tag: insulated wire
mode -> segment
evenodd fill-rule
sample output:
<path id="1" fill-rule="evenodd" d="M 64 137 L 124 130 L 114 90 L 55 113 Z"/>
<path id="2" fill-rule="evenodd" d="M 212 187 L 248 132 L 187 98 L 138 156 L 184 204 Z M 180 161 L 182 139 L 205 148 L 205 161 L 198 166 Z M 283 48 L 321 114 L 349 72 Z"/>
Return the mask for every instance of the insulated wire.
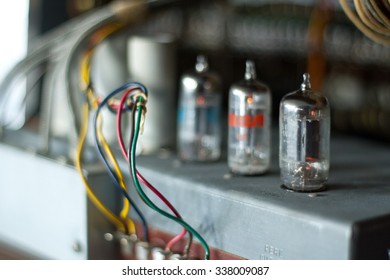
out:
<path id="1" fill-rule="evenodd" d="M 383 24 L 385 26 L 389 28 L 390 28 L 390 18 L 387 17 L 382 11 L 376 2 L 377 1 L 370 1 L 370 3 L 375 11 L 378 17 L 378 19 L 377 20 Z M 390 10 L 388 11 L 389 13 L 390 11 Z M 390 5 L 390 0 L 389 3 Z"/>
<path id="2" fill-rule="evenodd" d="M 87 86 L 90 85 L 90 62 L 93 52 L 94 48 L 89 48 L 84 54 L 81 63 L 81 77 L 84 84 L 83 86 L 88 88 L 87 91 L 87 97 L 91 104 L 94 109 L 96 109 L 98 105 L 98 102 L 94 94 L 92 87 Z M 121 171 L 117 162 L 101 130 L 102 122 L 101 118 L 99 118 L 100 122 L 98 132 L 98 137 L 109 159 L 113 165 L 120 184 L 123 189 L 127 192 L 127 188 L 122 175 Z M 114 32 L 118 30 L 120 26 L 116 24 L 112 24 L 103 27 L 94 34 L 91 38 L 91 44 L 95 46 Z M 135 226 L 133 221 L 127 217 L 129 213 L 130 209 L 129 201 L 124 197 L 123 206 L 120 215 L 122 219 L 128 220 L 129 228 L 131 233 L 135 234 Z"/>
<path id="3" fill-rule="evenodd" d="M 133 89 L 129 89 L 122 97 L 119 104 L 117 114 L 117 132 L 118 140 L 121 150 L 126 161 L 129 160 L 124 143 L 121 129 L 122 125 L 122 119 L 123 107 L 128 96 L 134 92 L 137 88 Z M 170 202 L 151 184 L 144 178 L 138 170 L 136 171 L 138 179 L 152 191 L 175 215 L 177 218 L 182 219 L 181 215 L 178 212 Z M 187 229 L 184 227 L 181 233 L 169 241 L 166 246 L 166 250 L 171 251 L 172 246 L 181 240 L 187 234 Z M 191 246 L 192 239 L 193 238 L 189 239 L 189 244 L 186 248 L 187 251 Z M 134 119 L 135 110 L 132 111 L 133 115 L 132 120 Z"/>
<path id="4" fill-rule="evenodd" d="M 366 5 L 359 0 L 354 0 L 354 4 L 356 8 L 356 10 L 360 18 L 363 22 L 366 25 L 373 30 L 377 32 L 387 36 L 390 34 L 390 30 L 384 27 L 373 20 L 375 18 L 370 19 L 370 15 L 371 15 L 366 6 Z"/>
<path id="5" fill-rule="evenodd" d="M 114 32 L 117 31 L 120 26 L 116 24 L 112 24 L 103 27 L 94 34 L 91 38 L 91 44 L 94 46 L 86 50 L 81 60 L 80 69 L 81 80 L 83 87 L 88 87 L 86 92 L 89 102 L 94 109 L 97 109 L 98 105 L 98 101 L 91 86 L 90 75 L 90 62 L 95 46 Z M 114 167 L 116 177 L 121 188 L 127 193 L 127 187 L 124 180 L 123 176 L 118 163 L 102 132 L 102 119 L 100 116 L 99 123 L 97 133 L 98 138 L 101 144 L 111 163 Z M 130 202 L 124 195 L 123 200 L 123 205 L 122 209 L 120 213 L 120 217 L 127 222 L 128 227 L 131 234 L 136 234 L 136 230 L 134 221 L 128 217 L 130 209 Z"/>
<path id="6" fill-rule="evenodd" d="M 136 109 L 137 113 L 134 122 L 134 126 L 135 130 L 134 134 L 130 139 L 130 146 L 128 150 L 129 164 L 130 169 L 132 176 L 134 184 L 140 196 L 147 204 L 151 208 L 160 214 L 178 223 L 187 229 L 199 240 L 203 247 L 205 252 L 205 259 L 208 260 L 210 259 L 210 250 L 206 242 L 201 235 L 188 224 L 183 220 L 171 215 L 158 207 L 154 204 L 144 192 L 137 178 L 136 171 L 136 163 L 135 159 L 136 149 L 140 128 L 141 120 L 143 112 L 143 105 L 138 104 L 143 102 L 142 96 L 137 100 Z"/>
<path id="7" fill-rule="evenodd" d="M 76 154 L 76 158 L 75 162 L 76 168 L 81 178 L 86 189 L 88 197 L 92 202 L 100 211 L 105 217 L 115 225 L 118 230 L 123 232 L 127 230 L 127 225 L 116 215 L 103 204 L 96 195 L 93 191 L 89 184 L 87 179 L 84 174 L 82 166 L 82 162 L 81 158 L 86 138 L 88 127 L 89 106 L 86 102 L 83 106 L 83 110 L 81 128 L 79 135 L 79 137 Z"/>
<path id="8" fill-rule="evenodd" d="M 311 13 L 309 24 L 307 28 L 307 40 L 308 46 L 307 67 L 307 71 L 311 76 L 311 85 L 313 90 L 317 91 L 321 91 L 322 89 L 326 73 L 326 60 L 324 52 L 324 35 L 330 20 L 331 20 L 331 15 L 330 4 L 325 0 L 320 0 Z"/>
<path id="9" fill-rule="evenodd" d="M 90 30 L 103 22 L 111 21 L 117 17 L 114 9 L 109 5 L 104 7 L 74 18 L 54 29 L 35 39 L 29 48 L 27 55 L 21 60 L 9 71 L 0 84 L 0 111 L 2 111 L 1 107 L 5 106 L 5 102 L 7 95 L 11 94 L 13 84 L 17 78 L 26 75 L 31 71 L 43 63 L 49 61 L 55 57 L 51 51 L 54 46 L 59 46 L 62 42 L 70 40 L 77 35 L 78 37 L 86 31 Z M 0 138 L 2 133 L 3 128 L 4 127 L 0 119 Z M 76 126 L 76 135 L 80 129 Z"/>
<path id="10" fill-rule="evenodd" d="M 347 2 L 347 0 L 339 0 L 341 6 L 345 13 L 348 17 L 358 29 L 368 37 L 374 41 L 381 44 L 386 45 L 390 45 L 390 37 L 382 34 L 378 34 L 378 31 L 379 32 L 377 28 L 372 29 L 364 23 L 362 18 L 360 18 L 359 14 L 363 13 L 362 12 L 360 4 L 354 7 L 358 10 L 358 15 L 356 15 L 349 6 Z M 372 2 L 374 1 L 370 0 L 372 4 Z"/>
<path id="11" fill-rule="evenodd" d="M 100 156 L 110 176 L 113 180 L 115 185 L 118 189 L 126 198 L 130 203 L 140 218 L 143 224 L 144 230 L 144 239 L 149 242 L 149 232 L 147 223 L 145 218 L 142 213 L 126 191 L 121 187 L 118 179 L 108 162 L 99 143 L 98 136 L 98 123 L 99 115 L 101 110 L 107 103 L 109 99 L 118 93 L 134 85 L 135 84 L 139 85 L 141 84 L 135 83 L 127 83 L 112 92 L 104 98 L 98 106 L 95 113 L 94 118 L 94 124 L 95 145 Z M 141 85 L 145 93 L 147 88 Z"/>
<path id="12" fill-rule="evenodd" d="M 122 189 L 127 192 L 127 187 L 124 181 L 124 179 L 121 171 L 114 155 L 102 132 L 102 118 L 100 117 L 98 121 L 99 121 L 98 128 L 98 138 L 104 150 L 112 164 L 114 168 L 117 178 Z M 130 210 L 130 206 L 129 201 L 125 198 L 127 197 L 123 197 L 123 205 L 122 209 L 120 213 L 120 217 L 124 220 L 126 220 L 129 228 L 129 233 L 132 234 L 136 234 L 136 231 L 134 222 L 132 219 L 128 218 L 128 215 Z"/>
<path id="13" fill-rule="evenodd" d="M 39 83 L 42 79 L 45 73 L 46 69 L 41 71 L 40 71 L 36 78 L 31 83 L 31 84 L 26 91 L 26 93 L 21 101 L 17 110 L 16 117 L 17 119 L 17 115 L 23 112 L 23 106 L 27 101 L 28 97 L 35 91 L 33 91 L 39 84 Z M 4 127 L 11 126 L 15 119 L 15 116 L 14 118 L 2 124 L 0 124 Z M 2 110 L 0 104 L 0 120 L 6 119 L 5 117 L 6 109 Z M 8 101 L 7 100 L 3 100 L 4 104 Z M 5 98 L 9 98 L 9 95 L 6 95 Z"/>
<path id="14" fill-rule="evenodd" d="M 73 38 L 72 46 L 67 50 L 65 59 L 61 62 L 64 66 L 65 70 L 63 79 L 64 78 L 66 86 L 68 102 L 70 107 L 73 124 L 76 130 L 78 129 L 80 121 L 79 110 L 78 108 L 79 100 L 78 92 L 80 91 L 80 85 L 77 79 L 79 69 L 74 68 L 75 65 L 79 65 L 80 61 L 79 59 L 85 48 L 90 38 L 96 31 L 105 26 L 117 22 L 122 22 L 124 27 L 125 26 L 138 21 L 144 18 L 148 7 L 148 1 L 141 0 L 133 1 L 114 1 L 107 5 L 109 9 L 109 13 L 103 14 L 99 22 L 93 22 L 93 24 L 88 25 L 82 33 L 76 34 Z"/>

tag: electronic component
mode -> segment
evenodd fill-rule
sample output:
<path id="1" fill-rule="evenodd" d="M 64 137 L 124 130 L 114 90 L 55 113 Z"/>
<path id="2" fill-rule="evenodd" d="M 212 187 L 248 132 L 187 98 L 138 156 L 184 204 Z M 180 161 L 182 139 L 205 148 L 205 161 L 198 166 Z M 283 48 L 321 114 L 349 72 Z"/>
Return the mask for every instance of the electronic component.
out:
<path id="1" fill-rule="evenodd" d="M 164 248 L 158 247 L 153 247 L 151 250 L 151 256 L 153 260 L 165 260 L 169 258 L 170 252 L 163 249 Z"/>
<path id="2" fill-rule="evenodd" d="M 221 81 L 218 75 L 209 71 L 209 66 L 206 57 L 201 55 L 197 57 L 196 72 L 186 74 L 182 77 L 179 103 L 178 122 L 178 155 L 181 160 L 188 161 L 211 161 L 219 159 L 221 152 L 220 144 L 221 140 L 221 122 L 220 118 L 221 98 Z"/>
<path id="3" fill-rule="evenodd" d="M 173 254 L 168 258 L 171 260 L 186 260 L 187 258 L 187 257 L 180 254 L 175 254 L 177 253 Z"/>
<path id="4" fill-rule="evenodd" d="M 135 244 L 135 255 L 136 259 L 141 260 L 148 260 L 149 258 L 150 251 L 150 247 L 149 243 L 140 241 Z"/>
<path id="5" fill-rule="evenodd" d="M 323 188 L 328 178 L 329 166 L 329 149 L 330 127 L 330 110 L 326 97 L 312 91 L 310 85 L 309 74 L 305 73 L 303 79 L 300 90 L 286 95 L 282 100 L 280 106 L 280 160 L 281 178 L 284 186 L 290 189 L 298 191 L 314 191 Z"/>
<path id="6" fill-rule="evenodd" d="M 176 72 L 176 55 L 175 40 L 174 36 L 166 34 L 161 34 L 147 37 L 141 36 L 133 36 L 129 38 L 127 48 L 127 62 L 129 74 L 132 80 L 141 81 L 148 85 L 148 89 L 151 93 L 148 97 L 148 122 L 145 123 L 144 134 L 140 137 L 138 145 L 143 154 L 149 154 L 157 152 L 162 148 L 174 148 L 175 142 L 175 128 L 172 124 L 176 119 L 176 110 L 175 94 L 177 83 Z M 107 79 L 112 79 L 109 74 Z"/>
<path id="7" fill-rule="evenodd" d="M 229 118 L 228 122 L 229 126 L 228 137 L 228 163 L 230 170 L 234 173 L 248 175 L 254 175 L 263 173 L 268 170 L 270 163 L 270 152 L 271 96 L 269 88 L 265 85 L 256 80 L 256 72 L 254 63 L 247 60 L 246 65 L 245 79 L 230 88 L 229 99 Z"/>

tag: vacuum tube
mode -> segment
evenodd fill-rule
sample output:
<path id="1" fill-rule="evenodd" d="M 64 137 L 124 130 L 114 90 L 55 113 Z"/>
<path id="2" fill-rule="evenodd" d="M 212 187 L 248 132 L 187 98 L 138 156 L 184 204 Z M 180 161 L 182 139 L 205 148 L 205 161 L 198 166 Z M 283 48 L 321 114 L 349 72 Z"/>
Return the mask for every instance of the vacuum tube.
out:
<path id="1" fill-rule="evenodd" d="M 299 90 L 285 96 L 282 100 L 280 106 L 280 159 L 281 179 L 285 187 L 297 191 L 316 191 L 322 189 L 328 178 L 329 168 L 330 116 L 329 104 L 325 97 L 311 90 L 309 74 L 305 73 L 303 76 L 303 82 Z"/>
<path id="2" fill-rule="evenodd" d="M 271 94 L 269 88 L 265 85 L 256 80 L 256 72 L 254 63 L 247 60 L 244 80 L 232 86 L 229 93 L 228 138 L 228 165 L 231 171 L 236 174 L 249 175 L 254 175 L 261 174 L 267 171 L 270 165 L 271 115 Z"/>
<path id="3" fill-rule="evenodd" d="M 221 119 L 220 115 L 221 105 L 221 80 L 218 75 L 210 71 L 206 56 L 199 55 L 197 59 L 195 71 L 184 75 L 181 80 L 178 115 L 178 155 L 181 160 L 186 161 L 213 161 L 219 159 L 221 152 Z"/>

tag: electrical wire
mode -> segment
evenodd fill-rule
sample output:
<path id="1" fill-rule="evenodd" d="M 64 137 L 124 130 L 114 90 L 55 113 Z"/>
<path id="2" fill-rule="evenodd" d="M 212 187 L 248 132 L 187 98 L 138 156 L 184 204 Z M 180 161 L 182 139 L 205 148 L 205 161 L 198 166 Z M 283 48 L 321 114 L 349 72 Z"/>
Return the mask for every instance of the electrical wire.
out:
<path id="1" fill-rule="evenodd" d="M 23 105 L 26 104 L 28 98 L 34 93 L 34 89 L 39 85 L 39 83 L 42 79 L 46 71 L 46 68 L 38 73 L 37 74 L 35 78 L 34 76 L 34 80 L 30 82 L 30 85 L 29 85 L 25 95 L 24 95 L 22 100 L 20 101 L 19 108 L 15 110 L 17 114 L 21 114 L 23 111 Z M 11 126 L 17 117 L 17 115 L 7 122 L 3 122 L 3 127 Z M 0 104 L 0 120 L 6 120 L 6 115 L 5 117 L 6 109 L 2 110 L 1 107 L 2 107 Z M 6 104 L 8 100 L 3 100 L 4 104 Z M 8 94 L 5 98 L 9 98 Z"/>
<path id="2" fill-rule="evenodd" d="M 92 108 L 97 109 L 99 104 L 99 100 L 95 95 L 91 85 L 90 74 L 90 62 L 95 46 L 114 32 L 117 31 L 120 26 L 116 24 L 108 25 L 97 31 L 94 36 L 91 37 L 91 47 L 85 51 L 81 60 L 80 69 L 81 80 L 82 86 L 87 88 L 86 93 L 88 101 Z M 98 120 L 97 137 L 110 162 L 113 166 L 115 171 L 115 178 L 114 183 L 117 184 L 127 193 L 127 187 L 117 161 L 113 153 L 102 132 L 102 116 Z M 128 217 L 130 209 L 130 201 L 125 195 L 123 198 L 123 206 L 119 216 L 129 222 L 127 223 L 131 234 L 136 234 L 135 222 Z M 145 238 L 148 239 L 147 231 L 143 230 L 146 232 Z M 113 173 L 114 171 L 110 168 Z M 138 213 L 140 213 L 138 209 Z"/>
<path id="3" fill-rule="evenodd" d="M 97 18 L 91 15 L 90 24 L 84 26 L 86 28 L 79 32 L 79 28 L 74 28 L 76 35 L 72 37 L 73 42 L 71 47 L 66 50 L 65 58 L 59 62 L 65 68 L 63 80 L 67 82 L 65 85 L 67 90 L 68 104 L 70 107 L 73 124 L 77 132 L 79 130 L 80 122 L 79 97 L 78 93 L 80 92 L 78 77 L 78 73 L 79 69 L 75 69 L 74 66 L 79 64 L 80 57 L 86 47 L 88 41 L 95 31 L 104 26 L 114 22 L 118 22 L 125 26 L 139 22 L 147 18 L 147 13 L 151 11 L 155 12 L 163 8 L 180 4 L 187 5 L 190 0 L 142 0 L 122 1 L 118 0 L 110 3 L 104 9 L 102 8 L 99 15 L 100 21 L 92 21 Z"/>
<path id="4" fill-rule="evenodd" d="M 5 106 L 5 101 L 12 92 L 12 88 L 18 78 L 28 75 L 31 71 L 46 62 L 59 59 L 57 54 L 51 51 L 54 47 L 59 48 L 63 45 L 62 50 L 66 51 L 68 46 L 62 42 L 68 42 L 77 35 L 78 36 L 88 30 L 92 29 L 92 27 L 97 26 L 102 22 L 113 21 L 117 16 L 117 11 L 111 7 L 114 5 L 108 5 L 101 8 L 72 19 L 56 28 L 37 38 L 30 44 L 27 55 L 21 60 L 9 71 L 0 84 L 0 111 L 4 111 L 1 108 Z M 3 124 L 0 119 L 0 138 L 3 132 Z M 76 134 L 80 131 L 80 127 L 76 126 L 75 132 Z M 59 61 L 56 65 L 62 65 Z"/>
<path id="5" fill-rule="evenodd" d="M 329 23 L 332 15 L 331 6 L 327 0 L 319 0 L 311 13 L 309 24 L 307 30 L 308 55 L 307 58 L 307 72 L 311 74 L 311 85 L 313 90 L 321 92 L 325 78 L 326 74 L 326 67 L 327 61 L 325 57 L 324 50 L 324 39 L 326 30 Z"/>
<path id="6" fill-rule="evenodd" d="M 117 23 L 123 27 L 145 18 L 146 10 L 147 12 L 148 0 L 135 0 L 131 1 L 114 1 L 108 5 L 112 14 L 102 17 L 101 21 L 89 26 L 84 31 L 74 38 L 74 42 L 70 48 L 68 49 L 64 59 L 60 62 L 65 67 L 63 80 L 64 79 L 67 92 L 68 103 L 70 107 L 73 124 L 76 129 L 79 127 L 80 119 L 79 100 L 80 84 L 78 78 L 79 76 L 78 69 L 73 68 L 77 65 L 80 65 L 80 57 L 86 48 L 92 47 L 91 46 L 90 38 L 100 29 L 107 25 Z"/>
<path id="7" fill-rule="evenodd" d="M 382 24 L 376 22 L 375 17 L 370 13 L 368 8 L 365 3 L 361 3 L 363 2 L 359 0 L 354 0 L 354 4 L 356 8 L 357 13 L 363 23 L 371 29 L 379 33 L 387 36 L 390 34 L 390 30 L 385 27 L 384 28 Z"/>
<path id="8" fill-rule="evenodd" d="M 144 92 L 147 92 L 145 87 L 138 83 L 127 83 L 112 92 L 105 97 L 98 106 L 95 112 L 94 117 L 94 127 L 95 145 L 100 156 L 110 176 L 114 182 L 114 184 L 121 193 L 130 203 L 133 207 L 142 222 L 144 230 L 144 237 L 145 241 L 149 241 L 149 235 L 148 226 L 145 218 L 142 213 L 126 191 L 121 187 L 118 177 L 112 169 L 105 156 L 102 148 L 99 143 L 98 123 L 100 112 L 105 105 L 107 105 L 109 99 L 110 99 L 120 92 L 124 91 L 128 88 L 135 86 L 139 86 Z"/>
<path id="9" fill-rule="evenodd" d="M 122 114 L 124 105 L 126 100 L 130 94 L 134 93 L 137 89 L 138 88 L 131 89 L 126 92 L 121 98 L 118 108 L 117 115 L 117 133 L 119 145 L 126 161 L 130 161 L 129 160 L 124 143 L 121 129 L 122 125 Z M 146 180 L 138 170 L 136 170 L 136 174 L 139 180 L 146 186 L 166 205 L 174 214 L 177 218 L 182 219 L 181 215 L 178 212 L 170 202 L 151 184 Z M 166 251 L 171 251 L 172 246 L 178 242 L 183 239 L 187 232 L 187 230 L 184 226 L 182 232 L 168 242 L 166 246 Z M 192 236 L 189 240 L 189 245 L 185 247 L 187 251 L 191 248 Z M 135 112 L 133 109 L 132 114 L 132 118 L 133 121 Z M 189 253 L 185 251 L 185 255 Z M 134 95 L 133 98 L 137 98 Z M 132 125 L 132 130 L 134 127 Z"/>
<path id="10" fill-rule="evenodd" d="M 127 224 L 110 210 L 103 204 L 93 191 L 89 184 L 87 179 L 83 172 L 82 163 L 82 153 L 84 146 L 86 138 L 88 127 L 89 106 L 86 102 L 83 106 L 81 129 L 79 135 L 79 139 L 77 147 L 76 155 L 75 160 L 75 165 L 78 172 L 87 191 L 87 195 L 92 202 L 104 216 L 116 226 L 117 230 L 123 232 L 127 232 Z"/>
<path id="11" fill-rule="evenodd" d="M 354 6 L 357 12 L 357 14 L 354 13 L 349 5 L 348 6 L 347 0 L 339 0 L 341 6 L 345 13 L 348 17 L 358 29 L 368 37 L 374 41 L 380 44 L 386 45 L 390 45 L 390 19 L 383 13 L 371 13 L 367 5 L 361 0 L 354 0 Z M 368 3 L 373 7 L 377 7 L 377 10 L 380 10 L 374 0 L 369 0 Z M 384 26 L 377 23 L 382 21 L 384 21 Z"/>
<path id="12" fill-rule="evenodd" d="M 87 98 L 92 108 L 96 109 L 99 102 L 95 95 L 90 82 L 90 62 L 94 49 L 94 47 L 111 34 L 116 31 L 121 27 L 114 23 L 114 24 L 105 26 L 96 32 L 91 38 L 91 43 L 92 47 L 88 48 L 85 52 L 81 60 L 80 69 L 82 87 L 87 88 L 86 92 Z M 98 133 L 98 137 L 101 144 L 104 150 L 113 166 L 120 185 L 124 191 L 128 191 L 122 174 L 118 164 L 101 130 L 102 124 L 102 120 L 103 119 L 99 118 Z M 126 197 L 123 197 L 123 205 L 122 209 L 120 213 L 120 217 L 128 221 L 129 232 L 132 234 L 136 234 L 135 224 L 132 219 L 127 218 L 130 210 L 130 206 L 129 202 Z"/>
<path id="13" fill-rule="evenodd" d="M 124 181 L 124 179 L 118 163 L 113 153 L 102 132 L 102 118 L 100 117 L 98 121 L 99 121 L 98 126 L 98 139 L 107 155 L 109 160 L 112 164 L 114 168 L 116 176 L 118 180 L 119 184 L 124 191 L 127 192 L 127 187 Z M 126 197 L 123 197 L 123 206 L 121 211 L 120 212 L 120 217 L 125 220 L 129 222 L 127 223 L 129 228 L 128 233 L 136 235 L 136 231 L 134 222 L 132 219 L 128 218 L 128 216 L 130 209 L 130 204 Z"/>
<path id="14" fill-rule="evenodd" d="M 136 149 L 138 137 L 140 130 L 141 122 L 143 111 L 143 97 L 138 97 L 136 105 L 136 116 L 134 122 L 134 135 L 131 135 L 130 140 L 128 152 L 129 166 L 133 181 L 137 191 L 141 198 L 145 201 L 148 206 L 160 214 L 178 223 L 184 227 L 194 235 L 199 241 L 202 245 L 204 249 L 205 253 L 205 258 L 206 260 L 210 259 L 210 250 L 207 243 L 199 233 L 195 230 L 187 223 L 183 220 L 176 217 L 168 213 L 161 209 L 153 203 L 145 193 L 142 188 L 136 174 L 136 163 L 135 159 Z"/>

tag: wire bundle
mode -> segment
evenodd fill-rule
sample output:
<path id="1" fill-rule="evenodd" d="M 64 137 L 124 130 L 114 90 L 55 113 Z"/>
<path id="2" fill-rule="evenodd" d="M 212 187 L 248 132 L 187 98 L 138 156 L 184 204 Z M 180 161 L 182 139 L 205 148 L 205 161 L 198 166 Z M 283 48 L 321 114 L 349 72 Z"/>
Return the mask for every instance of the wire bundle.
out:
<path id="1" fill-rule="evenodd" d="M 129 24 L 144 19 L 147 9 L 157 9 L 161 6 L 184 1 L 168 0 L 134 0 L 132 1 L 115 1 L 96 12 L 87 14 L 64 25 L 40 39 L 30 50 L 27 56 L 12 69 L 0 84 L 0 109 L 5 107 L 13 85 L 16 79 L 24 76 L 44 64 L 48 64 L 51 71 L 45 71 L 47 75 L 43 92 L 45 102 L 41 116 L 40 133 L 45 137 L 45 152 L 49 153 L 50 124 L 52 119 L 53 93 L 58 81 L 62 82 L 66 91 L 75 129 L 78 133 L 78 141 L 75 160 L 75 165 L 85 186 L 88 197 L 101 212 L 116 228 L 120 232 L 139 239 L 136 224 L 130 217 L 130 207 L 134 208 L 143 225 L 143 241 L 149 242 L 149 231 L 147 221 L 138 207 L 129 195 L 125 180 L 114 153 L 105 138 L 102 131 L 103 116 L 99 113 L 106 107 L 113 113 L 117 114 L 118 138 L 123 154 L 129 165 L 129 169 L 134 184 L 139 195 L 146 204 L 157 212 L 181 225 L 183 229 L 178 235 L 168 242 L 165 248 L 167 252 L 171 252 L 172 247 L 188 233 L 189 237 L 183 256 L 187 256 L 191 247 L 193 235 L 197 238 L 203 246 L 205 251 L 205 259 L 210 259 L 210 254 L 208 246 L 204 239 L 186 222 L 168 200 L 139 173 L 136 168 L 135 153 L 138 136 L 142 129 L 144 116 L 146 111 L 147 91 L 145 87 L 138 83 L 128 83 L 115 90 L 102 99 L 96 96 L 90 76 L 90 61 L 96 46 L 109 36 Z M 115 186 L 123 198 L 122 208 L 119 214 L 115 213 L 104 204 L 94 192 L 83 169 L 83 154 L 89 126 L 89 115 L 94 111 L 94 126 L 95 146 Z M 131 112 L 132 128 L 129 146 L 126 150 L 123 140 L 121 128 L 121 118 L 127 112 Z M 169 208 L 173 215 L 156 206 L 144 192 L 140 182 L 147 187 Z M 0 119 L 0 137 L 6 124 Z M 114 99 L 117 94 L 123 94 L 120 100 Z M 80 98 L 79 91 L 84 93 L 84 99 Z M 78 107 L 82 99 L 82 106 Z"/>
<path id="2" fill-rule="evenodd" d="M 108 108 L 110 112 L 116 114 L 118 142 L 125 160 L 128 162 L 130 174 L 137 191 L 143 201 L 150 207 L 157 212 L 181 225 L 183 229 L 180 233 L 166 244 L 165 251 L 172 254 L 172 247 L 183 238 L 188 232 L 189 236 L 188 241 L 183 253 L 184 258 L 188 256 L 192 243 L 193 235 L 198 239 L 203 246 L 205 251 L 205 259 L 209 259 L 210 255 L 208 246 L 204 239 L 189 225 L 184 221 L 179 213 L 165 197 L 142 176 L 136 168 L 135 157 L 136 145 L 139 133 L 142 132 L 144 117 L 146 112 L 147 90 L 142 84 L 134 82 L 126 83 L 109 94 L 104 99 L 100 98 L 95 94 L 90 77 L 90 61 L 96 46 L 103 40 L 121 28 L 117 25 L 111 25 L 100 28 L 91 38 L 88 48 L 84 51 L 81 61 L 80 68 L 81 84 L 84 89 L 86 101 L 83 107 L 84 111 L 82 119 L 76 163 L 87 189 L 87 193 L 91 200 L 106 217 L 116 226 L 118 231 L 137 236 L 135 224 L 133 220 L 128 217 L 131 205 L 141 220 L 144 228 L 144 235 L 143 240 L 149 242 L 148 226 L 143 214 L 129 195 L 127 187 L 117 161 L 109 145 L 105 139 L 102 132 L 102 111 L 104 107 Z M 96 197 L 82 172 L 81 161 L 81 155 L 86 135 L 86 130 L 88 126 L 89 107 L 95 110 L 94 117 L 94 135 L 96 148 L 116 188 L 120 192 L 124 199 L 122 210 L 119 217 L 106 208 L 101 201 Z M 123 140 L 122 129 L 122 117 L 126 112 L 130 112 L 131 129 L 130 142 L 127 150 Z M 173 215 L 163 210 L 154 204 L 142 189 L 140 182 L 154 193 L 171 211 Z M 122 94 L 120 100 L 115 98 L 115 96 Z"/>
<path id="3" fill-rule="evenodd" d="M 170 252 L 173 245 L 179 241 L 189 232 L 190 236 L 187 246 L 183 255 L 188 256 L 188 252 L 191 246 L 193 234 L 198 239 L 205 249 L 205 259 L 209 259 L 209 249 L 207 244 L 203 238 L 187 223 L 183 220 L 178 212 L 166 198 L 155 188 L 137 171 L 135 158 L 138 135 L 142 131 L 143 121 L 146 110 L 145 105 L 147 98 L 147 91 L 145 87 L 138 83 L 127 83 L 109 94 L 98 104 L 94 117 L 94 127 L 95 145 L 107 169 L 116 186 L 121 193 L 134 208 L 144 224 L 144 240 L 149 241 L 147 226 L 146 222 L 136 205 L 127 192 L 121 173 L 117 169 L 113 170 L 108 161 L 106 156 L 109 155 L 111 163 L 117 166 L 116 162 L 107 144 L 103 139 L 101 131 L 101 122 L 99 122 L 101 111 L 105 106 L 108 106 L 108 101 L 121 92 L 125 91 L 117 107 L 117 129 L 119 142 L 123 153 L 128 162 L 133 182 L 139 195 L 148 206 L 162 215 L 174 221 L 183 226 L 183 231 L 169 242 L 166 246 L 166 250 Z M 132 121 L 129 148 L 125 150 L 121 128 L 121 123 L 122 115 L 127 111 L 131 111 L 131 117 Z M 174 215 L 168 213 L 155 205 L 142 189 L 140 181 L 146 186 L 172 211 Z M 131 100 L 126 103 L 130 96 Z M 110 110 L 114 111 L 112 106 Z"/>
<path id="4" fill-rule="evenodd" d="M 351 9 L 346 0 L 340 0 L 341 6 L 348 17 L 354 23 L 356 27 L 368 37 L 378 43 L 385 45 L 390 45 L 390 0 L 383 0 L 379 1 L 375 0 L 354 0 L 353 3 L 356 13 Z"/>

